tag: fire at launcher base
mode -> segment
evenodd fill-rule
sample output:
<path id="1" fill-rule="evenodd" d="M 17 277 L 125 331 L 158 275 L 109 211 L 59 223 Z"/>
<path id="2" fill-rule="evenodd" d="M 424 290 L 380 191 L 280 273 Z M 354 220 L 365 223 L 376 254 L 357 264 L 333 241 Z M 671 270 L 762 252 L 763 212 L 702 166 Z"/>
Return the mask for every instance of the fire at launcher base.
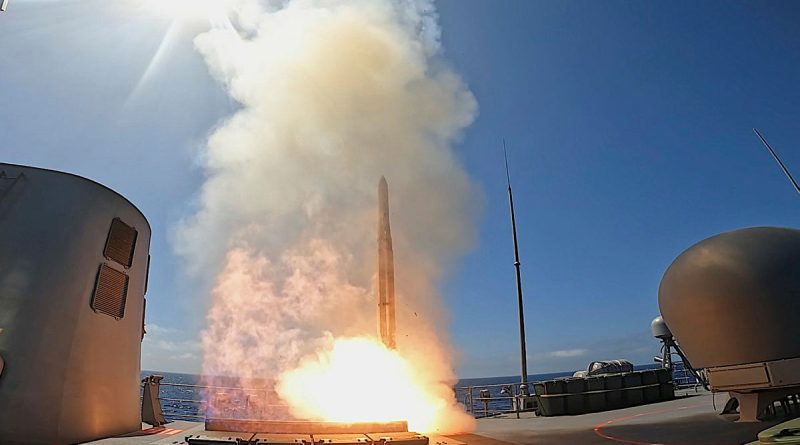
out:
<path id="1" fill-rule="evenodd" d="M 429 445 L 429 438 L 415 433 L 404 432 L 396 433 L 389 432 L 385 433 L 358 433 L 322 434 L 318 433 L 312 434 L 286 434 L 264 433 L 217 431 L 205 431 L 199 434 L 187 436 L 185 440 L 190 445 L 220 445 L 224 444 L 239 445 L 313 445 L 325 444 L 348 445 Z"/>
<path id="2" fill-rule="evenodd" d="M 236 444 L 241 445 L 269 444 L 274 445 L 304 445 L 321 444 L 352 445 L 402 445 L 429 445 L 429 437 L 408 431 L 407 421 L 383 422 L 360 422 L 356 423 L 243 419 L 210 418 L 205 421 L 205 431 L 200 434 L 186 437 L 186 442 L 190 445 Z M 388 185 L 385 178 L 381 177 L 378 189 L 378 281 L 377 285 L 378 309 L 378 329 L 382 343 L 389 349 L 396 349 L 396 323 L 393 252 L 389 216 Z"/>
<path id="3" fill-rule="evenodd" d="M 225 419 L 206 419 L 204 432 L 198 434 L 187 436 L 185 441 L 190 445 L 218 445 L 225 444 L 248 445 L 268 444 L 273 445 L 310 445 L 325 444 L 348 445 L 413 445 L 429 445 L 429 437 L 408 431 L 408 426 L 406 421 L 386 422 L 363 422 L 353 423 L 306 421 L 281 421 Z"/>

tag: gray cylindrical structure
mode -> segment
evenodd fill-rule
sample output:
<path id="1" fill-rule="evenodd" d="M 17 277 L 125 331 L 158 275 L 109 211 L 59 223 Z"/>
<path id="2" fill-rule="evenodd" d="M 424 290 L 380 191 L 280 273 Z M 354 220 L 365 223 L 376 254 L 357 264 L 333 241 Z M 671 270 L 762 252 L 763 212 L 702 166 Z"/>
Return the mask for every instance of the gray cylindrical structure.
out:
<path id="1" fill-rule="evenodd" d="M 81 442 L 141 429 L 139 403 L 140 356 L 149 254 L 150 230 L 148 222 L 139 210 L 121 195 L 97 183 L 74 175 L 42 169 L 0 163 L 0 339 L 0 354 L 5 363 L 0 378 L 0 444 L 22 443 L 61 444 Z"/>
<path id="2" fill-rule="evenodd" d="M 764 362 L 800 357 L 800 337 L 797 333 L 797 321 L 800 314 L 800 231 L 788 228 L 758 227 L 738 230 L 721 234 L 697 243 L 678 256 L 664 274 L 659 291 L 659 304 L 661 313 L 686 355 L 697 368 L 717 367 Z"/>

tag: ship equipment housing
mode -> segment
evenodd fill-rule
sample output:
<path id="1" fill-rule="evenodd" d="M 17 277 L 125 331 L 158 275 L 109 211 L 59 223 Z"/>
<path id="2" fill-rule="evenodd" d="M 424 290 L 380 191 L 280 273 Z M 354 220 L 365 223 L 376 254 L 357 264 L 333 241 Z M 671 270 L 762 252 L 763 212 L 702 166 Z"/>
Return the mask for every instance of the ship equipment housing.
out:
<path id="1" fill-rule="evenodd" d="M 107 187 L 79 176 L 50 170 L 0 163 L 0 355 L 4 364 L 0 372 L 0 444 L 62 444 L 82 442 L 140 430 L 140 357 L 149 259 L 150 227 L 142 213 L 125 198 Z"/>

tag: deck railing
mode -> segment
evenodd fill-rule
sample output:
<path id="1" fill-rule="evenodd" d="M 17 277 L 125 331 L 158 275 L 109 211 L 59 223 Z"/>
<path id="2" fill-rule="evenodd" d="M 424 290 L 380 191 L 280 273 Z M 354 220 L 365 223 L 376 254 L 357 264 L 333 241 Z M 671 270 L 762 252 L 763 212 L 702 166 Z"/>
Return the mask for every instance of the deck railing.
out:
<path id="1" fill-rule="evenodd" d="M 227 402 L 230 407 L 226 415 L 236 417 L 237 410 L 248 410 L 252 399 L 266 400 L 267 389 L 245 389 L 232 387 L 163 382 L 161 376 L 152 375 L 143 379 L 142 408 L 142 420 L 151 424 L 160 425 L 167 421 L 178 420 L 205 421 L 207 395 L 216 394 L 227 394 L 231 396 Z M 522 398 L 517 385 L 497 384 L 493 385 L 479 385 L 454 388 L 458 402 L 463 403 L 467 412 L 476 417 L 484 417 L 507 413 L 518 413 L 525 403 L 519 403 Z M 286 408 L 286 405 L 265 405 L 274 408 Z M 251 397 L 258 394 L 262 397 Z"/>
<path id="2" fill-rule="evenodd" d="M 458 402 L 463 405 L 466 411 L 477 418 L 495 416 L 505 414 L 514 414 L 518 416 L 520 412 L 526 411 L 525 404 L 519 401 L 527 399 L 521 396 L 518 383 L 506 384 L 499 384 L 463 386 L 454 388 Z M 672 372 L 673 380 L 676 389 L 699 389 L 703 386 L 688 369 L 684 367 L 682 362 L 673 362 L 673 368 Z M 531 397 L 535 382 L 529 382 L 528 386 L 531 390 Z"/>
<path id="3" fill-rule="evenodd" d="M 159 393 L 157 398 L 162 409 L 164 416 L 168 419 L 189 420 L 200 421 L 204 420 L 204 416 L 199 413 L 205 412 L 205 402 L 202 398 L 202 391 L 207 389 L 199 385 L 182 384 L 161 382 L 159 386 Z M 186 398 L 165 397 L 161 394 L 165 388 L 175 388 L 184 393 Z"/>
<path id="4" fill-rule="evenodd" d="M 702 386 L 702 384 L 692 373 L 688 368 L 686 368 L 683 362 L 673 362 L 672 376 L 675 383 L 676 389 L 694 388 L 696 390 Z"/>
<path id="5" fill-rule="evenodd" d="M 521 411 L 524 411 L 524 404 L 522 401 L 527 398 L 521 394 L 519 385 L 515 384 L 492 384 L 488 385 L 475 385 L 459 387 L 454 387 L 456 398 L 464 407 L 466 411 L 477 418 L 494 416 L 502 414 L 514 413 L 518 416 Z"/>
<path id="6" fill-rule="evenodd" d="M 205 421 L 207 410 L 207 400 L 214 400 L 214 409 L 216 415 L 233 418 L 244 417 L 244 413 L 256 413 L 271 409 L 277 409 L 286 410 L 286 405 L 270 404 L 262 403 L 267 400 L 268 390 L 263 388 L 247 388 L 163 382 L 163 376 L 151 375 L 142 380 L 143 387 L 142 398 L 142 420 L 151 424 L 160 425 L 167 421 L 176 420 Z"/>
<path id="7" fill-rule="evenodd" d="M 144 422 L 160 424 L 160 419 L 176 420 L 204 421 L 207 409 L 206 400 L 221 395 L 226 396 L 225 407 L 218 407 L 217 412 L 232 417 L 237 417 L 237 412 L 244 410 L 252 410 L 259 400 L 267 400 L 267 390 L 262 388 L 246 389 L 232 387 L 162 382 L 162 377 L 153 375 L 143 379 L 142 415 Z M 454 388 L 456 398 L 466 411 L 477 418 L 488 417 L 504 414 L 516 414 L 531 409 L 532 397 L 521 395 L 519 384 L 500 384 L 473 385 Z M 677 388 L 698 387 L 699 383 L 678 361 L 673 371 L 673 380 Z M 268 405 L 258 404 L 260 409 L 267 408 L 277 408 L 286 409 L 286 405 Z M 532 381 L 528 388 L 533 388 Z"/>

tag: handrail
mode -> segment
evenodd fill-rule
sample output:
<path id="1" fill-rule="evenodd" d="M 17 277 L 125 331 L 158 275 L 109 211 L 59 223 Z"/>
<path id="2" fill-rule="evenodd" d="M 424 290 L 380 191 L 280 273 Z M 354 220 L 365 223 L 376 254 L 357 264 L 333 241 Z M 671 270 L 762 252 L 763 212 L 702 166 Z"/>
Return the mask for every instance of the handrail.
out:
<path id="1" fill-rule="evenodd" d="M 514 413 L 519 419 L 519 414 L 524 408 L 529 397 L 521 394 L 518 384 L 514 383 L 504 383 L 500 384 L 492 384 L 457 387 L 453 388 L 457 401 L 463 405 L 466 411 L 476 417 L 486 417 L 504 414 Z M 501 391 L 499 396 L 497 387 L 510 392 Z M 489 396 L 481 396 L 481 392 Z M 508 403 L 502 403 L 508 400 Z"/>
<path id="2" fill-rule="evenodd" d="M 185 399 L 178 399 L 163 397 L 158 397 L 159 400 L 165 401 L 169 401 L 183 403 L 203 403 L 203 401 L 201 400 Z"/>
<path id="3" fill-rule="evenodd" d="M 181 383 L 170 383 L 159 380 L 157 393 L 153 387 L 154 403 L 160 406 L 164 417 L 172 419 L 205 419 L 202 413 L 193 414 L 179 411 L 183 409 L 190 412 L 196 409 L 202 411 L 204 403 L 202 392 L 209 391 L 232 391 L 245 396 L 249 393 L 265 393 L 271 391 L 267 388 L 244 388 Z M 453 387 L 457 400 L 464 405 L 466 410 L 474 416 L 487 416 L 508 413 L 516 413 L 518 417 L 525 398 L 519 391 L 518 384 L 511 383 Z M 197 399 L 190 398 L 170 397 L 161 394 L 161 386 L 176 388 L 184 388 L 192 390 L 192 396 L 201 397 Z M 276 407 L 286 407 L 286 404 L 259 404 L 261 408 Z M 481 390 L 491 391 L 489 397 L 479 397 Z M 498 394 L 497 388 L 508 388 L 511 392 Z M 185 407 L 169 406 L 173 404 L 180 404 L 191 405 Z M 240 399 L 234 395 L 233 399 Z M 459 396 L 463 393 L 463 398 Z"/>
<path id="4" fill-rule="evenodd" d="M 205 389 L 219 389 L 241 391 L 247 392 L 264 391 L 269 391 L 269 388 L 248 388 L 230 387 L 222 386 L 202 385 L 190 384 L 172 383 L 168 383 L 162 382 L 161 385 L 164 386 L 183 387 L 187 387 Z"/>
<path id="5" fill-rule="evenodd" d="M 504 383 L 502 384 L 494 384 L 478 385 L 468 386 L 458 387 L 454 387 L 454 389 L 459 390 L 457 389 L 467 390 L 470 388 L 480 388 L 503 387 L 512 387 L 517 386 L 520 384 L 518 383 Z"/>
<path id="6" fill-rule="evenodd" d="M 453 387 L 455 397 L 458 403 L 462 404 L 467 412 L 477 417 L 482 417 L 500 414 L 516 414 L 519 418 L 519 413 L 526 408 L 530 408 L 528 404 L 529 397 L 521 395 L 518 383 L 500 383 L 492 384 Z M 163 396 L 159 387 L 154 400 L 163 410 L 163 415 L 168 418 L 175 419 L 181 418 L 204 419 L 202 412 L 207 401 L 203 399 L 203 392 L 209 391 L 231 391 L 239 394 L 231 394 L 234 404 L 246 403 L 247 396 L 256 393 L 266 393 L 271 390 L 267 388 L 241 388 L 226 386 L 217 386 L 181 383 L 170 383 L 158 381 L 160 386 L 191 389 L 192 393 L 189 397 L 197 396 L 197 399 Z M 286 407 L 286 404 L 259 404 L 259 408 L 280 407 Z M 479 396 L 482 391 L 488 391 L 488 397 Z M 675 377 L 676 385 L 681 377 Z M 182 404 L 190 406 L 173 406 L 177 404 Z M 653 385 L 642 385 L 641 387 L 648 387 Z M 501 392 L 498 388 L 505 390 Z"/>
<path id="7" fill-rule="evenodd" d="M 203 399 L 203 393 L 209 391 L 230 391 L 234 401 L 247 403 L 249 396 L 269 393 L 270 389 L 266 388 L 242 388 L 226 386 L 213 386 L 209 385 L 163 382 L 161 376 L 149 376 L 142 380 L 144 388 L 147 392 L 147 397 L 142 396 L 142 417 L 148 423 L 152 422 L 158 424 L 163 418 L 201 420 L 205 418 L 202 412 L 207 401 Z M 169 397 L 162 395 L 161 386 L 177 388 L 185 388 L 191 390 L 191 396 L 201 397 L 197 399 Z M 288 406 L 284 404 L 259 404 L 259 408 L 272 408 L 279 407 L 284 408 Z M 190 412 L 197 410 L 196 415 Z M 177 405 L 190 405 L 188 406 L 175 406 Z"/>

